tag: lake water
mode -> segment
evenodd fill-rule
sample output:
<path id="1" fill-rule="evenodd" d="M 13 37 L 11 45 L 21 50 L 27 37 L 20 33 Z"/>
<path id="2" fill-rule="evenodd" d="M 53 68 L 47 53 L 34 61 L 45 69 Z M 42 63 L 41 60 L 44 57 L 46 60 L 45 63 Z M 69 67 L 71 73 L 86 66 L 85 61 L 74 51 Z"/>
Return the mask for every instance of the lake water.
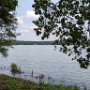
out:
<path id="1" fill-rule="evenodd" d="M 25 73 L 20 76 L 20 75 L 17 76 L 22 77 L 28 79 L 32 79 L 34 81 L 39 81 L 34 78 L 31 78 L 30 73 L 31 75 L 31 73 L 33 69 L 34 75 L 35 76 L 40 75 L 42 72 L 45 76 L 46 80 L 46 82 L 55 84 L 64 83 L 69 85 L 74 84 L 72 85 L 76 85 L 76 84 L 82 87 L 83 86 L 88 86 L 86 87 L 90 88 L 90 67 L 87 69 L 81 69 L 77 61 L 72 61 L 71 58 L 64 54 L 60 52 L 59 53 L 59 46 L 56 47 L 58 47 L 55 51 L 54 49 L 55 49 L 53 45 L 25 45 L 27 46 L 23 45 L 16 45 L 18 46 L 14 46 L 14 49 L 10 49 L 8 54 L 10 55 L 6 58 L 5 58 L 1 56 L 0 57 L 0 66 L 6 69 L 0 69 L 0 73 L 5 73 L 3 74 L 11 75 L 9 66 L 10 68 L 11 63 L 15 63 L 18 64 Z M 47 82 L 47 78 L 49 79 Z"/>

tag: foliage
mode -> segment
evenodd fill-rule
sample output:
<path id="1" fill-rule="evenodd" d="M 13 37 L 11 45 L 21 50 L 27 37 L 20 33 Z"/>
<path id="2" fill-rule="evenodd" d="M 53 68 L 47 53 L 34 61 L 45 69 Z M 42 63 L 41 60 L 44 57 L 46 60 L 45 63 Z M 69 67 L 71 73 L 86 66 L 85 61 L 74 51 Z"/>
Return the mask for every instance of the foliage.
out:
<path id="1" fill-rule="evenodd" d="M 14 45 L 57 45 L 57 43 L 53 41 L 16 41 Z"/>
<path id="2" fill-rule="evenodd" d="M 39 15 L 39 18 L 32 22 L 38 27 L 33 30 L 35 30 L 37 35 L 41 35 L 41 37 L 42 39 L 49 38 L 50 35 L 53 35 L 57 37 L 57 38 L 56 42 L 59 43 L 59 42 L 61 43 L 60 50 L 65 53 L 68 53 L 68 55 L 74 54 L 74 56 L 73 60 L 75 60 L 75 59 L 81 64 L 82 64 L 81 61 L 84 61 L 83 68 L 87 68 L 89 66 L 90 58 L 90 44 L 87 42 L 90 42 L 87 38 L 87 37 L 86 33 L 90 34 L 90 0 L 58 0 L 58 2 L 57 3 L 53 3 L 52 0 L 34 0 L 33 8 L 34 8 L 36 16 L 37 15 Z M 72 45 L 72 48 L 69 48 L 67 47 L 71 45 Z M 83 49 L 85 53 L 82 57 Z"/>
<path id="3" fill-rule="evenodd" d="M 12 44 L 14 39 L 15 39 L 16 35 L 15 32 L 16 26 L 17 22 L 16 24 L 17 18 L 16 20 L 15 13 L 16 7 L 18 3 L 18 1 L 16 0 L 0 0 L 0 53 L 1 53 L 5 56 L 7 56 L 7 51 L 9 46 L 10 48 Z"/>
<path id="4" fill-rule="evenodd" d="M 79 87 L 75 86 L 69 86 L 59 85 L 55 85 L 43 84 L 42 86 L 34 83 L 30 81 L 21 79 L 19 78 L 10 77 L 6 75 L 0 75 L 0 90 L 80 90 Z"/>
<path id="5" fill-rule="evenodd" d="M 22 73 L 21 72 L 21 71 L 20 67 L 17 67 L 19 66 L 14 63 L 12 63 L 11 66 L 11 72 L 13 75 L 18 74 Z"/>

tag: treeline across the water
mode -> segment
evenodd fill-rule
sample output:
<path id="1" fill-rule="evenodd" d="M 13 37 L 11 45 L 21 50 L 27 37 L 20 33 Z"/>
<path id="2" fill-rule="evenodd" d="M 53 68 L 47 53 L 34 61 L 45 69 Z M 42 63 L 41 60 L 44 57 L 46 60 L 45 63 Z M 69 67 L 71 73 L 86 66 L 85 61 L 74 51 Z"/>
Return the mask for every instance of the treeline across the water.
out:
<path id="1" fill-rule="evenodd" d="M 15 41 L 15 43 L 13 44 L 18 45 L 59 45 L 54 41 Z"/>
<path id="2" fill-rule="evenodd" d="M 54 41 L 22 41 L 16 40 L 14 43 L 14 45 L 61 45 L 61 43 L 59 42 L 56 41 L 58 40 Z M 89 40 L 87 42 L 90 46 L 90 40 Z M 74 45 L 72 43 L 69 45 Z M 64 41 L 63 40 L 63 42 L 64 42 Z"/>

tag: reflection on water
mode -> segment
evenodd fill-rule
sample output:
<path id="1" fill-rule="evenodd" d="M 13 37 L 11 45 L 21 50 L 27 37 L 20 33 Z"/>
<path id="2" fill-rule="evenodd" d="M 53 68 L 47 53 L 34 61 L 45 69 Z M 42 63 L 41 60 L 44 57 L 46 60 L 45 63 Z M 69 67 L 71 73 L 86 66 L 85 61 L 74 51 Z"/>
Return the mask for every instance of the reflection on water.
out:
<path id="1" fill-rule="evenodd" d="M 11 63 L 15 63 L 19 65 L 24 72 L 22 75 L 17 75 L 17 76 L 32 80 L 38 82 L 38 77 L 42 72 L 45 75 L 44 80 L 46 80 L 46 82 L 48 82 L 58 84 L 64 82 L 62 83 L 69 84 L 73 84 L 73 85 L 77 84 L 81 86 L 85 85 L 86 86 L 90 88 L 90 67 L 87 69 L 81 69 L 79 66 L 78 62 L 74 61 L 71 60 L 72 57 L 68 57 L 68 56 L 64 54 L 59 52 L 59 48 L 55 50 L 54 51 L 54 46 L 48 45 L 44 46 L 46 45 L 40 46 L 42 45 L 34 45 L 30 46 L 28 45 L 26 46 L 22 45 L 18 45 L 20 46 L 15 46 L 14 45 L 15 49 L 10 49 L 9 52 L 9 56 L 6 58 L 2 58 L 4 57 L 0 56 L 0 66 L 4 67 L 3 68 L 7 67 L 7 69 L 3 70 L 5 69 L 0 69 L 0 72 L 3 73 L 10 75 L 11 75 L 9 66 L 10 68 Z M 34 77 L 32 79 L 31 73 L 32 75 L 32 69 L 34 73 Z"/>

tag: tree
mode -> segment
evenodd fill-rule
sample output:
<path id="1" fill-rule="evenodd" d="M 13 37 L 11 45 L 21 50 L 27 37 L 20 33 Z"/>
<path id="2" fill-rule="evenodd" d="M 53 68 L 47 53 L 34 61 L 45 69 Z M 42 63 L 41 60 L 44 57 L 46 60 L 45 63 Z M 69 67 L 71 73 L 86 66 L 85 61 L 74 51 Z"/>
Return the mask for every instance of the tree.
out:
<path id="1" fill-rule="evenodd" d="M 74 56 L 73 60 L 77 60 L 82 68 L 87 68 L 89 66 L 90 58 L 90 46 L 89 41 L 90 41 L 87 37 L 86 33 L 90 33 L 90 0 L 58 0 L 58 2 L 56 3 L 54 3 L 50 0 L 34 0 L 33 8 L 34 8 L 36 16 L 37 15 L 39 15 L 39 18 L 32 22 L 37 26 L 39 27 L 33 29 L 36 31 L 37 35 L 42 35 L 41 38 L 43 39 L 45 38 L 49 38 L 50 35 L 53 35 L 57 37 L 57 38 L 56 42 L 61 45 L 60 48 L 61 51 L 65 53 L 68 53 L 68 55 L 74 54 Z M 84 56 L 82 55 L 83 51 L 85 53 Z M 72 48 L 68 47 L 71 45 L 72 45 Z"/>
<path id="2" fill-rule="evenodd" d="M 16 0 L 0 0 L 0 53 L 5 56 L 7 56 L 7 51 L 9 46 L 10 48 L 12 44 L 14 39 L 15 39 L 16 35 L 15 32 L 16 26 L 17 22 L 16 24 L 17 19 L 15 17 L 15 13 L 16 7 L 18 3 L 18 1 Z"/>

